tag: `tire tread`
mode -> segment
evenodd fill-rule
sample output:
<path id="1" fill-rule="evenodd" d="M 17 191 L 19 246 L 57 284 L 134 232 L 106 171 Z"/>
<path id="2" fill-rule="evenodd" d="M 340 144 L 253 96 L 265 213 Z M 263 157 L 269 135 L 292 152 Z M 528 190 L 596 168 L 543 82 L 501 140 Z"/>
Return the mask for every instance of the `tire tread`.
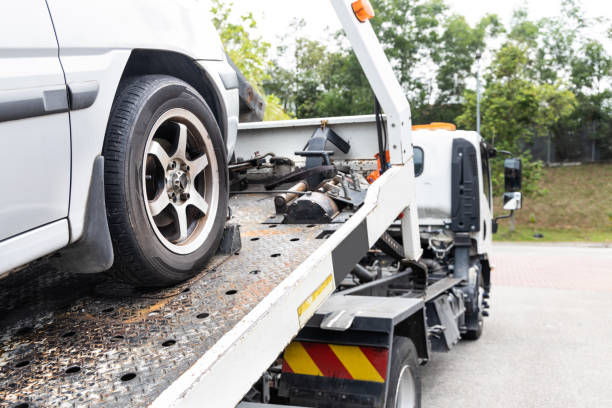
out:
<path id="1" fill-rule="evenodd" d="M 108 272 L 113 278 L 136 286 L 155 287 L 168 286 L 178 283 L 176 279 L 172 279 L 154 271 L 154 267 L 143 253 L 134 235 L 128 212 L 128 201 L 125 175 L 128 169 L 128 138 L 142 108 L 151 94 L 170 81 L 174 84 L 180 83 L 193 92 L 197 94 L 189 85 L 175 78 L 163 75 L 148 75 L 144 76 L 125 79 L 113 105 L 106 134 L 103 152 L 105 159 L 105 196 L 108 222 L 115 254 L 115 264 Z M 206 104 L 202 98 L 202 103 Z"/>

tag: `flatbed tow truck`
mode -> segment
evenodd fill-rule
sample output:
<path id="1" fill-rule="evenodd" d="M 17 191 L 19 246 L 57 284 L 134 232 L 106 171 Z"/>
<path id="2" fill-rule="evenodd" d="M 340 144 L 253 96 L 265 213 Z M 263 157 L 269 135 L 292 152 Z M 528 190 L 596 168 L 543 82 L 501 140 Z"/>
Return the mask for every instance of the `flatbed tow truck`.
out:
<path id="1" fill-rule="evenodd" d="M 34 264 L 29 271 L 7 277 L 1 286 L 2 332 L 0 339 L 0 406 L 13 408 L 102 406 L 201 407 L 253 407 L 276 403 L 295 406 L 345 407 L 364 406 L 388 407 L 421 406 L 417 366 L 428 361 L 432 350 L 448 350 L 463 336 L 479 337 L 488 289 L 489 259 L 469 245 L 481 231 L 481 213 L 474 212 L 474 195 L 461 177 L 460 215 L 452 219 L 462 224 L 443 237 L 419 225 L 410 106 L 363 10 L 356 8 L 366 2 L 331 1 L 385 115 L 241 125 L 236 153 L 249 159 L 234 164 L 234 192 L 230 199 L 231 216 L 220 252 L 200 276 L 178 287 L 151 292 L 117 284 L 96 275 L 76 276 L 63 272 L 51 258 Z M 456 169 L 473 168 L 460 158 L 476 156 L 476 147 L 452 143 Z M 308 180 L 324 178 L 323 189 L 312 191 L 294 182 L 296 172 Z M 454 254 L 447 265 L 443 256 L 422 259 L 424 235 L 431 244 L 425 251 Z M 271 178 L 286 182 L 267 191 L 258 181 Z M 387 151 L 389 160 L 372 160 L 373 154 Z M 371 184 L 362 182 L 371 171 Z M 254 152 L 275 152 L 271 157 Z M 294 150 L 309 142 L 303 152 Z"/>

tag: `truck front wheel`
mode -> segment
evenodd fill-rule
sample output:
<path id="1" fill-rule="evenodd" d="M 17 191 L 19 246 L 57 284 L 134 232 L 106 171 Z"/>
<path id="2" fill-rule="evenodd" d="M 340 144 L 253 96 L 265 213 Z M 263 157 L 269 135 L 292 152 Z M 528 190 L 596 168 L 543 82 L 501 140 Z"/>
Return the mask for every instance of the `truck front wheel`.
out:
<path id="1" fill-rule="evenodd" d="M 138 286 L 153 287 L 169 286 L 188 279 L 204 269 L 207 262 L 215 252 L 222 236 L 228 204 L 228 175 L 225 146 L 216 120 L 203 98 L 188 84 L 176 78 L 160 75 L 149 75 L 125 79 L 112 110 L 104 145 L 106 208 L 115 256 L 112 272 L 119 279 Z"/>
<path id="2" fill-rule="evenodd" d="M 482 268 L 479 262 L 477 265 L 477 275 L 473 290 L 470 292 L 474 298 L 471 302 L 471 305 L 466 313 L 466 323 L 468 326 L 468 330 L 461 335 L 464 340 L 473 340 L 471 341 L 479 340 L 483 332 L 484 326 L 483 310 L 484 306 L 484 293 L 485 295 L 484 281 L 482 275 Z"/>
<path id="3" fill-rule="evenodd" d="M 413 342 L 407 338 L 398 336 L 394 338 L 392 348 L 391 367 L 388 386 L 388 392 L 386 408 L 421 408 L 421 382 L 418 363 L 417 352 Z"/>

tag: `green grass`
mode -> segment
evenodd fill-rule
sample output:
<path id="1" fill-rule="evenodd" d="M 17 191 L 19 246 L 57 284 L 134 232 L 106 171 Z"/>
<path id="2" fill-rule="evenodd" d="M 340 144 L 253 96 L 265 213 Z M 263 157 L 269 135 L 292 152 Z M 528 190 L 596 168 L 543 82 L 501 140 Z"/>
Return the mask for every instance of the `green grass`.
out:
<path id="1" fill-rule="evenodd" d="M 517 226 L 516 231 L 510 233 L 509 226 L 500 224 L 499 231 L 494 237 L 494 241 L 525 242 L 612 242 L 612 230 L 566 230 L 544 229 L 535 228 L 527 226 Z M 535 234 L 542 234 L 543 238 L 535 238 Z"/>
<path id="2" fill-rule="evenodd" d="M 594 242 L 612 242 L 612 164 L 596 164 L 571 167 L 546 168 L 540 184 L 542 193 L 532 197 L 524 197 L 523 209 L 516 213 L 516 231 L 511 234 L 508 229 L 508 220 L 501 221 L 499 232 L 494 239 L 500 241 L 569 242 L 573 241 Z M 505 213 L 501 209 L 501 197 L 495 197 L 496 215 Z M 532 236 L 539 232 L 545 236 L 539 240 Z"/>

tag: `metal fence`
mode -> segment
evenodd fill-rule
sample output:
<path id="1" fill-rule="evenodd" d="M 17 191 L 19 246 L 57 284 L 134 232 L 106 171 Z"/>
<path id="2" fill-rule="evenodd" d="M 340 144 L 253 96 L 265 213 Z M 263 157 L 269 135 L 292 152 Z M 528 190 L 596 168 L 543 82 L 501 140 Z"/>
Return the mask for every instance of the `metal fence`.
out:
<path id="1" fill-rule="evenodd" d="M 571 132 L 553 137 L 552 135 L 535 137 L 531 140 L 529 148 L 534 159 L 543 161 L 548 164 L 552 163 L 575 162 L 593 162 L 612 161 L 612 135 L 604 135 L 591 128 L 584 128 L 576 132 Z"/>

